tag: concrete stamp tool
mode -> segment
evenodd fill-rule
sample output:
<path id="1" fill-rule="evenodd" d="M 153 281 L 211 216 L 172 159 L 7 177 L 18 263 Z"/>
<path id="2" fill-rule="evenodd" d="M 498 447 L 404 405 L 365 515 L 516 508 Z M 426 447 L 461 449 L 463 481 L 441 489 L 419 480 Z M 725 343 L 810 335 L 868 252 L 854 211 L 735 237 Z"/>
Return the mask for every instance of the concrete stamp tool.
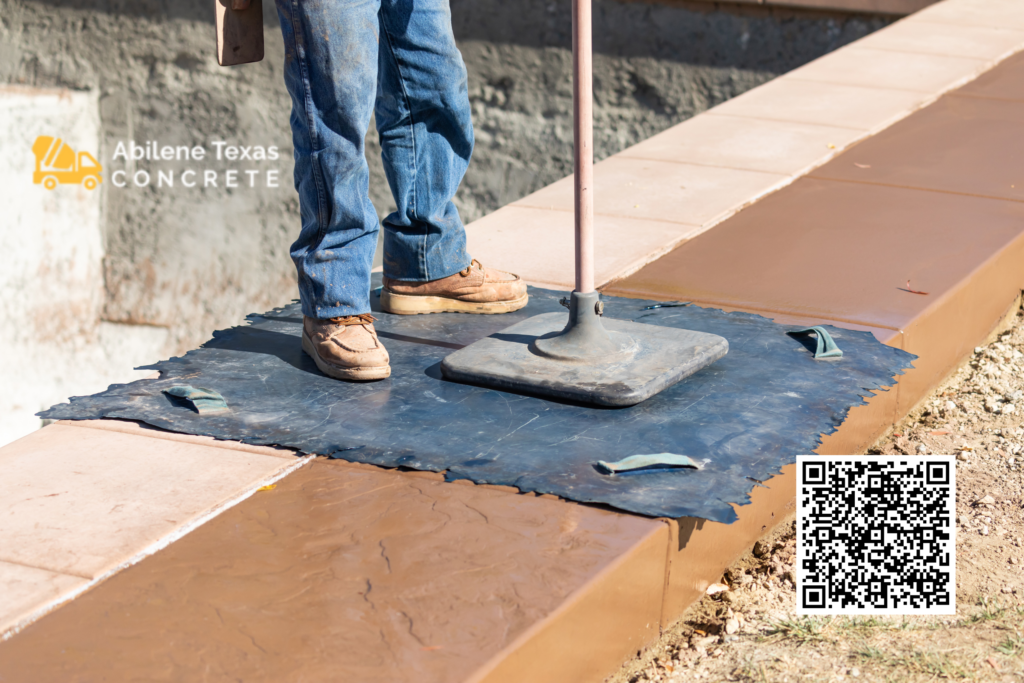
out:
<path id="1" fill-rule="evenodd" d="M 220 66 L 231 66 L 257 62 L 264 58 L 264 33 L 262 0 L 215 0 L 215 10 L 218 62 Z"/>
<path id="2" fill-rule="evenodd" d="M 717 335 L 612 319 L 602 320 L 603 306 L 594 286 L 593 227 L 593 125 L 591 0 L 573 0 L 575 241 L 575 288 L 567 302 L 570 314 L 548 313 L 529 318 L 448 355 L 441 364 L 442 375 L 453 381 L 604 406 L 631 406 L 643 401 L 726 355 L 729 342 Z"/>

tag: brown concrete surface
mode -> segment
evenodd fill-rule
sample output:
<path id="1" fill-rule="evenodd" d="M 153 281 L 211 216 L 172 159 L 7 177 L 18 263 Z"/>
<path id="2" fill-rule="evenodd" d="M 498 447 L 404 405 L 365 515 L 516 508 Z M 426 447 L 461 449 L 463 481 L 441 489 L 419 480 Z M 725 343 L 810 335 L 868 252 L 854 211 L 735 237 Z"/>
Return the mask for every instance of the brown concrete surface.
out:
<path id="1" fill-rule="evenodd" d="M 914 368 L 901 378 L 896 391 L 874 397 L 867 406 L 854 409 L 838 433 L 825 438 L 819 452 L 836 453 L 861 451 L 908 411 L 989 334 L 1024 289 L 1024 166 L 1024 101 L 1010 101 L 1024 89 L 1024 58 L 1018 55 L 972 84 L 951 94 L 840 155 L 802 179 L 690 241 L 637 272 L 603 289 L 614 295 L 692 300 L 701 304 L 757 312 L 769 317 L 890 329 L 892 338 L 877 337 L 919 356 Z M 1006 100 L 992 97 L 1006 92 Z"/>
<path id="2" fill-rule="evenodd" d="M 160 552 L 131 567 L 0 644 L 0 680 L 6 682 L 135 680 L 158 681 L 461 681 L 491 662 L 485 681 L 554 681 L 549 671 L 571 672 L 571 680 L 600 679 L 658 634 L 669 532 L 667 523 L 483 487 L 449 485 L 429 477 L 318 460 L 231 509 Z"/>
<path id="3" fill-rule="evenodd" d="M 909 118 L 856 146 L 844 154 L 812 172 L 809 177 L 860 183 L 869 183 L 1019 201 L 1024 201 L 1024 145 L 1024 101 L 1011 101 L 948 95 Z"/>
<path id="4" fill-rule="evenodd" d="M 650 534 L 627 554 L 623 554 L 566 601 L 546 620 L 540 621 L 495 656 L 469 680 L 475 683 L 563 683 L 567 681 L 601 681 L 626 660 L 658 638 L 663 620 L 663 605 L 667 571 L 666 547 L 670 545 L 670 531 L 667 523 L 660 532 Z"/>
<path id="5" fill-rule="evenodd" d="M 707 233 L 698 236 L 666 256 L 603 290 L 610 294 L 641 297 L 683 299 L 710 305 L 723 304 L 739 309 L 878 327 L 899 331 L 933 307 L 942 295 L 959 287 L 996 254 L 1010 247 L 1024 233 L 1024 204 L 953 194 L 806 178 L 751 207 Z M 929 292 L 928 297 L 904 291 L 908 279 L 912 289 Z M 1015 294 L 1009 292 L 1004 306 Z"/>
<path id="6" fill-rule="evenodd" d="M 1024 53 L 1020 53 L 1004 61 L 999 68 L 990 71 L 958 90 L 957 95 L 964 96 L 979 97 L 1020 101 L 1024 101 Z"/>

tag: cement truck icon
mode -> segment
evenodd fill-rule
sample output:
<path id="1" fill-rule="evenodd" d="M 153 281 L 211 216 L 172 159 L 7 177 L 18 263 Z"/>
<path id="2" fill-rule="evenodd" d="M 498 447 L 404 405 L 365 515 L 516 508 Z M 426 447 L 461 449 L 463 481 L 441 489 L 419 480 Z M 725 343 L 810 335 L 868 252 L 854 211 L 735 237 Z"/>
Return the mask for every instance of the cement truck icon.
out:
<path id="1" fill-rule="evenodd" d="M 76 152 L 61 139 L 48 136 L 38 136 L 33 144 L 32 149 L 36 159 L 36 167 L 33 177 L 34 184 L 42 184 L 47 190 L 53 190 L 59 184 L 81 184 L 88 190 L 94 190 L 101 181 L 102 167 L 92 155 L 87 152 Z"/>

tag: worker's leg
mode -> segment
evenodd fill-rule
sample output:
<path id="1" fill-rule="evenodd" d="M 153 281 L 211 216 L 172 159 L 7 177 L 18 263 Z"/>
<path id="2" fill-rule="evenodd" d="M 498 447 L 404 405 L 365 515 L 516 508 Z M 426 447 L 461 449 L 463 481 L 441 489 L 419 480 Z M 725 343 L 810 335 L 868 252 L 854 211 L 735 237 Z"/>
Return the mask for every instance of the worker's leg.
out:
<path id="1" fill-rule="evenodd" d="M 295 183 L 300 197 L 301 231 L 290 252 L 296 266 L 303 313 L 311 318 L 323 319 L 369 313 L 369 282 L 379 223 L 368 194 L 369 173 L 364 154 L 364 140 L 373 109 L 377 88 L 378 48 L 378 19 L 380 0 L 276 0 L 285 42 L 285 81 L 293 102 L 291 122 L 295 152 Z"/>
<path id="2" fill-rule="evenodd" d="M 466 171 L 473 148 L 473 134 L 468 96 L 466 68 L 453 38 L 448 0 L 381 0 L 380 24 L 379 81 L 376 116 L 386 174 L 398 208 L 384 220 L 384 275 L 399 281 L 422 282 L 444 278 L 470 267 L 462 221 L 452 200 Z"/>

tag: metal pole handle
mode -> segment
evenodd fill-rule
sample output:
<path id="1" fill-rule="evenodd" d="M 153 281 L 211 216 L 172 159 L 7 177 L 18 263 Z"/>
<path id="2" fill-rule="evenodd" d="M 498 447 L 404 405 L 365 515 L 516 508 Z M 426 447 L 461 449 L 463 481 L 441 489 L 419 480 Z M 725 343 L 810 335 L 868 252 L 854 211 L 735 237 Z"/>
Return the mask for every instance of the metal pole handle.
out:
<path id="1" fill-rule="evenodd" d="M 592 13 L 591 0 L 573 0 L 574 120 L 574 172 L 575 194 L 575 257 L 576 291 L 582 293 L 594 292 L 593 198 L 593 102 L 592 79 Z"/>

